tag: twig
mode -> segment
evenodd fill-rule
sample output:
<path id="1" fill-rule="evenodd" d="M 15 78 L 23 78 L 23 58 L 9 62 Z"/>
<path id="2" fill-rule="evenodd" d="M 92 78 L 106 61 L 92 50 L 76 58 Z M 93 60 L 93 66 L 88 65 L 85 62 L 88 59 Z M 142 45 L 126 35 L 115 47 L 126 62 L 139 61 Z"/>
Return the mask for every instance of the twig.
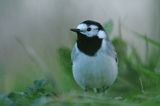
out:
<path id="1" fill-rule="evenodd" d="M 121 39 L 122 39 L 122 28 L 121 19 L 119 17 L 118 24 L 118 32 Z"/>
<path id="2" fill-rule="evenodd" d="M 147 62 L 148 60 L 148 58 L 149 54 L 148 56 L 149 52 L 149 50 L 148 39 L 147 41 L 148 38 L 146 34 L 144 35 L 145 37 L 145 41 L 146 47 L 145 58 Z"/>

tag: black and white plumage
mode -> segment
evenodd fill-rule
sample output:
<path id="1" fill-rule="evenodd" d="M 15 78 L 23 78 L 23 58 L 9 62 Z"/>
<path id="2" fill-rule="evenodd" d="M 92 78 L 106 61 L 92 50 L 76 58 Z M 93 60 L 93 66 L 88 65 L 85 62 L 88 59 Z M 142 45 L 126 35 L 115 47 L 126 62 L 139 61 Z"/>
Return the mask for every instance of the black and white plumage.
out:
<path id="1" fill-rule="evenodd" d="M 92 89 L 95 91 L 100 91 L 104 92 L 107 88 L 111 86 L 116 79 L 117 77 L 118 71 L 117 60 L 117 56 L 113 46 L 112 45 L 111 41 L 109 39 L 107 34 L 104 30 L 102 26 L 102 25 L 97 22 L 89 20 L 88 20 L 79 24 L 76 29 L 72 29 L 70 30 L 77 33 L 77 41 L 74 46 L 71 54 L 72 64 L 73 62 L 72 66 L 73 76 L 78 85 L 85 90 Z"/>

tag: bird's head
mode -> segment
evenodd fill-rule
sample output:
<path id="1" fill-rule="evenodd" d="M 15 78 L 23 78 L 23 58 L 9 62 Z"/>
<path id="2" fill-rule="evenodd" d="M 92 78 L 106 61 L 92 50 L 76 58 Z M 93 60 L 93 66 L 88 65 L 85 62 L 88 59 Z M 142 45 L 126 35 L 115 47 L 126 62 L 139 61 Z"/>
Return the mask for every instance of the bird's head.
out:
<path id="1" fill-rule="evenodd" d="M 76 27 L 78 28 L 74 28 L 70 30 L 74 32 L 75 32 L 79 35 L 89 37 L 93 38 L 91 37 L 98 37 L 100 39 L 105 39 L 107 36 L 104 30 L 104 29 L 100 23 L 90 20 L 87 20 L 82 22 Z"/>

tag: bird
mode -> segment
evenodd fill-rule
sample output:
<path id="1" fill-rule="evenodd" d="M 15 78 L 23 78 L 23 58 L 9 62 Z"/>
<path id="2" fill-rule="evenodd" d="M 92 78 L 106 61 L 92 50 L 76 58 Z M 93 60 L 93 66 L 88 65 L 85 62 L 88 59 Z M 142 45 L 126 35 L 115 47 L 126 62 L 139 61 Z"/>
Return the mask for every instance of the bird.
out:
<path id="1" fill-rule="evenodd" d="M 100 92 L 104 92 L 114 83 L 117 78 L 118 74 L 118 69 L 117 54 L 113 45 L 108 36 L 107 32 L 106 32 L 101 24 L 95 21 L 91 20 L 87 20 L 82 22 L 75 28 L 74 28 L 69 29 L 77 34 L 77 39 L 75 43 L 71 53 L 72 67 L 72 71 L 73 77 L 75 81 L 84 91 L 88 91 L 91 90 L 91 91 L 99 93 Z"/>

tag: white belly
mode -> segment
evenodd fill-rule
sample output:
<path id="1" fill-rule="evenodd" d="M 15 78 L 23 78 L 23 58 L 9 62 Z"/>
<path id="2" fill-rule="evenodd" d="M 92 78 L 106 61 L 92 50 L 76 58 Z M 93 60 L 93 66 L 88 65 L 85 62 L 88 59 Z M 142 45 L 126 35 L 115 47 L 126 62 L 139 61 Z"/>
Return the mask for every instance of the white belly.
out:
<path id="1" fill-rule="evenodd" d="M 72 66 L 73 74 L 75 80 L 78 84 L 80 86 L 84 89 L 86 88 L 84 87 L 94 88 L 98 88 L 107 87 L 111 86 L 116 79 L 118 71 L 117 68 L 117 64 L 114 58 L 113 57 L 102 54 L 97 54 L 97 56 L 87 56 L 82 53 L 80 54 L 79 54 L 75 61 L 74 61 Z"/>

